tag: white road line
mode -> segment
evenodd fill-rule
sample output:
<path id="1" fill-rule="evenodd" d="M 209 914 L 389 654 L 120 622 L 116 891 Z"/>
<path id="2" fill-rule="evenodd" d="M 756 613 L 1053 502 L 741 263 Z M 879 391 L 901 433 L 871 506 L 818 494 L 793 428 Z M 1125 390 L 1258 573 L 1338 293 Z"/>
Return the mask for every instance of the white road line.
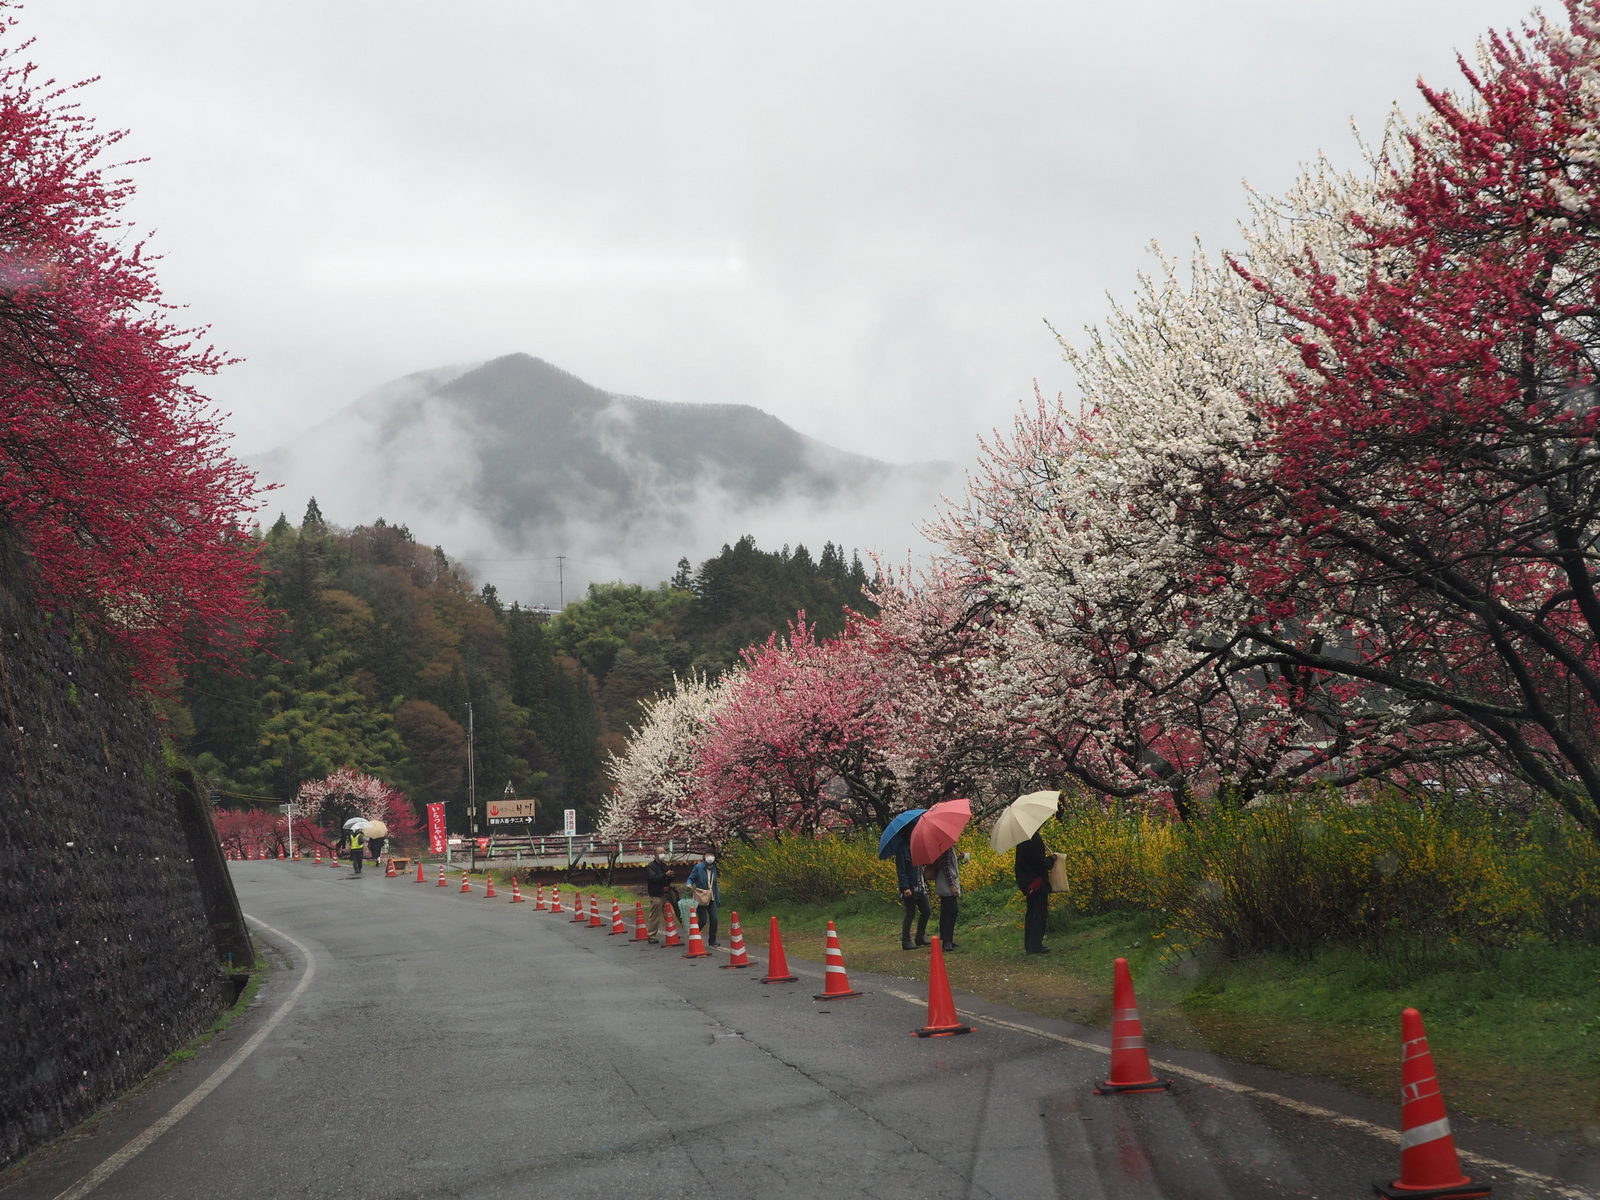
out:
<path id="1" fill-rule="evenodd" d="M 68 1188 L 56 1196 L 53 1200 L 79 1200 L 87 1196 L 170 1129 L 230 1076 L 291 1011 L 314 979 L 315 967 L 310 951 L 294 938 L 246 914 L 247 918 L 272 935 L 286 942 L 299 952 L 305 965 L 303 976 L 282 1005 L 250 1038 L 207 1078 L 141 1133 Z"/>
<path id="2" fill-rule="evenodd" d="M 1151 1059 L 1151 1065 L 1159 1070 L 1241 1095 L 1268 1101 L 1286 1109 L 1373 1137 L 1396 1146 L 1402 1141 L 1399 1132 L 1346 1114 L 1175 1064 Z M 1458 1158 L 1478 1167 L 1514 1177 L 1524 1182 L 1545 1188 L 1568 1200 L 1595 1200 L 1594 1194 L 1573 1188 L 1557 1179 L 1457 1147 Z M 1109 1047 L 975 1012 L 957 1009 L 958 1014 L 965 1019 L 1108 1056 Z M 926 998 L 882 987 L 880 992 L 916 1006 L 927 1005 Z"/>

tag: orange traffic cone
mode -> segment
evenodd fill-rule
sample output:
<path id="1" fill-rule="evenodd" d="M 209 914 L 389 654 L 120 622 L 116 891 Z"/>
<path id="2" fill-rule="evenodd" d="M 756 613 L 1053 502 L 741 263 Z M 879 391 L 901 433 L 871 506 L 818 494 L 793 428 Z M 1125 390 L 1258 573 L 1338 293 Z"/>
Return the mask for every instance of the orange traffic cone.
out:
<path id="1" fill-rule="evenodd" d="M 913 1034 L 918 1037 L 941 1037 L 971 1033 L 972 1027 L 961 1024 L 958 1020 L 943 960 L 942 941 L 936 937 L 932 942 L 931 949 L 929 983 L 929 1002 L 927 1024 Z"/>
<path id="2" fill-rule="evenodd" d="M 636 912 L 635 931 L 632 940 L 636 942 L 647 941 L 648 937 L 645 921 L 642 901 L 636 901 Z"/>
<path id="3" fill-rule="evenodd" d="M 782 943 L 778 919 L 775 915 L 771 920 L 769 934 L 769 968 L 767 976 L 759 981 L 763 984 L 798 981 L 798 977 L 789 973 Z"/>
<path id="4" fill-rule="evenodd" d="M 420 884 L 426 882 L 425 878 L 423 862 L 419 859 L 417 863 L 417 867 L 416 876 L 414 882 Z"/>
<path id="5" fill-rule="evenodd" d="M 300 862 L 302 857 L 298 846 L 296 848 L 291 856 L 291 860 L 295 862 Z"/>
<path id="6" fill-rule="evenodd" d="M 1374 1181 L 1373 1190 L 1390 1200 L 1402 1197 L 1420 1197 L 1426 1200 L 1463 1200 L 1490 1195 L 1490 1186 L 1474 1182 L 1462 1173 L 1420 1013 L 1411 1007 L 1401 1013 L 1402 1046 L 1401 1177 L 1387 1185 Z"/>
<path id="7" fill-rule="evenodd" d="M 1150 1066 L 1129 969 L 1125 958 L 1116 958 L 1114 965 L 1114 985 L 1111 1044 L 1111 1069 L 1109 1078 L 1099 1083 L 1094 1090 L 1096 1094 L 1157 1091 L 1169 1088 L 1172 1082 L 1154 1077 Z"/>
<path id="8" fill-rule="evenodd" d="M 277 857 L 279 860 L 283 860 L 287 857 L 285 847 L 279 844 Z"/>
<path id="9" fill-rule="evenodd" d="M 340 858 L 337 854 L 330 854 L 330 866 L 335 869 L 337 869 L 342 865 Z"/>
<path id="10" fill-rule="evenodd" d="M 548 911 L 555 913 L 560 913 L 564 911 L 560 897 L 560 892 L 558 887 L 553 887 L 552 892 L 552 899 L 550 907 Z"/>
<path id="11" fill-rule="evenodd" d="M 320 845 L 319 845 L 314 848 L 314 856 L 313 865 L 317 865 L 320 866 L 322 862 L 322 851 Z"/>
<path id="12" fill-rule="evenodd" d="M 663 947 L 673 947 L 682 945 L 683 941 L 679 934 L 679 930 L 674 917 L 672 904 L 665 905 L 666 938 L 663 943 Z"/>
<path id="13" fill-rule="evenodd" d="M 834 922 L 830 920 L 827 925 L 826 942 L 825 989 L 823 993 L 814 995 L 814 999 L 822 1000 L 861 996 L 863 992 L 851 990 L 844 964 L 841 950 Z"/>
<path id="14" fill-rule="evenodd" d="M 511 903 L 522 903 L 524 900 L 520 892 L 519 882 L 514 874 L 512 880 L 512 890 Z"/>
<path id="15" fill-rule="evenodd" d="M 573 906 L 574 912 L 573 923 L 581 923 L 585 921 L 585 917 L 582 896 L 581 892 L 575 892 Z"/>
<path id="16" fill-rule="evenodd" d="M 469 872 L 463 871 L 459 893 L 470 893 L 472 889 Z"/>
<path id="17" fill-rule="evenodd" d="M 393 859 L 391 856 L 387 861 L 385 876 L 387 878 L 393 878 L 397 876 L 397 872 L 395 868 Z"/>
<path id="18" fill-rule="evenodd" d="M 734 969 L 747 968 L 755 964 L 749 958 L 742 935 L 738 913 L 734 910 L 731 914 L 730 952 L 729 962 L 721 965 L 720 969 Z"/>
<path id="19" fill-rule="evenodd" d="M 709 952 L 704 943 L 698 922 L 697 908 L 692 908 L 690 914 L 688 949 L 681 957 L 692 959 L 709 957 Z"/>
<path id="20" fill-rule="evenodd" d="M 542 882 L 536 882 L 536 892 L 535 909 L 539 911 L 550 911 L 544 896 Z"/>
<path id="21" fill-rule="evenodd" d="M 446 878 L 446 869 L 444 863 L 440 862 L 437 886 L 439 888 L 445 888 L 448 886 Z"/>
<path id="22" fill-rule="evenodd" d="M 588 927 L 593 928 L 605 928 L 605 923 L 599 914 L 597 894 L 591 893 L 589 898 Z"/>
<path id="23" fill-rule="evenodd" d="M 627 930 L 621 912 L 618 900 L 613 897 L 612 904 L 612 920 L 608 936 L 627 935 Z"/>
<path id="24" fill-rule="evenodd" d="M 494 879 L 492 873 L 486 873 L 486 886 L 484 898 L 495 898 L 497 894 L 494 885 Z"/>

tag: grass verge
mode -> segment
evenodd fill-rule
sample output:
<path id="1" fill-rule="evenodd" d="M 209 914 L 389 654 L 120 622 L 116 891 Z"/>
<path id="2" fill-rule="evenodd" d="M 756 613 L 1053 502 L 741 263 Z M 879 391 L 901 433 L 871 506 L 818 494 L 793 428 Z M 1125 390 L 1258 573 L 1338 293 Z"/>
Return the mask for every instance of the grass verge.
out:
<path id="1" fill-rule="evenodd" d="M 1394 1100 L 1399 1084 L 1399 1012 L 1409 1005 L 1422 1011 L 1451 1111 L 1600 1147 L 1600 946 L 1535 943 L 1423 968 L 1399 968 L 1352 949 L 1329 949 L 1302 960 L 1282 953 L 1238 958 L 1168 948 L 1159 919 L 1148 913 L 1073 914 L 1063 905 L 1052 910 L 1049 957 L 1023 956 L 1020 908 L 1003 888 L 987 888 L 966 897 L 956 936 L 960 949 L 945 958 L 952 986 L 1025 1011 L 1108 1030 L 1112 961 L 1125 956 L 1133 969 L 1147 1038 L 1154 1042 L 1334 1081 L 1375 1099 Z M 900 907 L 885 898 L 859 894 L 830 903 L 777 902 L 740 915 L 745 938 L 753 947 L 766 945 L 770 916 L 779 917 L 787 952 L 821 961 L 827 920 L 836 922 L 848 968 L 926 982 L 928 953 L 900 950 Z M 631 923 L 635 891 L 595 888 L 609 914 L 609 899 L 619 897 Z M 724 899 L 721 938 L 726 943 L 733 903 Z M 937 904 L 929 931 L 937 932 Z"/>

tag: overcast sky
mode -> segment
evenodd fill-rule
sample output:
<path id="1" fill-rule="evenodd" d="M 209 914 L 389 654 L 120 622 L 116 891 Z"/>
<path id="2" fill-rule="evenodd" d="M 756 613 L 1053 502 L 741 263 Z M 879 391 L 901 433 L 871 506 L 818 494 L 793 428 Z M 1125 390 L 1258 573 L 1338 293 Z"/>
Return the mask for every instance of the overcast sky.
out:
<path id="1" fill-rule="evenodd" d="M 1244 208 L 1241 180 L 1276 191 L 1320 148 L 1353 163 L 1350 118 L 1375 131 L 1392 100 L 1417 109 L 1416 77 L 1455 85 L 1454 53 L 1531 12 L 1528 0 L 1151 0 L 1136 4 L 994 0 L 962 4 L 876 0 L 795 4 L 361 0 L 33 0 L 20 16 L 40 68 L 61 81 L 102 76 L 81 98 L 104 127 L 131 131 L 123 146 L 142 157 L 134 219 L 155 232 L 165 290 L 245 361 L 210 384 L 247 456 L 311 425 L 384 381 L 423 368 L 527 351 L 608 390 L 666 400 L 751 403 L 838 447 L 890 459 L 972 459 L 976 437 L 1008 422 L 1036 378 L 1049 393 L 1071 387 L 1045 320 L 1071 335 L 1106 312 L 1106 292 L 1126 294 L 1150 243 L 1226 245 Z"/>

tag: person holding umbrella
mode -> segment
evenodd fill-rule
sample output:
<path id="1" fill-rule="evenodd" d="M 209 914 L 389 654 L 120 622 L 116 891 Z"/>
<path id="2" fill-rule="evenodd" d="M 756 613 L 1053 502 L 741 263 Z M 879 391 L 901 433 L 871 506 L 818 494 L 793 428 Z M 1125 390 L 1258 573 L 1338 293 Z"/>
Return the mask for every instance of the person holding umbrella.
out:
<path id="1" fill-rule="evenodd" d="M 365 854 L 365 840 L 362 831 L 366 822 L 361 818 L 352 818 L 345 824 L 342 844 L 350 859 L 354 875 L 361 875 Z"/>
<path id="2" fill-rule="evenodd" d="M 900 900 L 903 906 L 902 949 L 908 951 L 920 946 L 927 946 L 926 929 L 931 916 L 931 907 L 922 870 L 913 863 L 909 842 L 901 841 L 895 853 Z M 911 937 L 911 925 L 915 916 L 917 924 L 916 939 L 914 944 Z"/>
<path id="3" fill-rule="evenodd" d="M 387 826 L 385 822 L 373 820 L 366 823 L 363 831 L 374 863 L 380 861 L 387 841 Z"/>
<path id="4" fill-rule="evenodd" d="M 958 787 L 949 783 L 943 790 L 941 799 L 924 813 L 909 837 L 912 862 L 929 867 L 941 898 L 940 925 L 941 949 L 953 949 L 954 924 L 959 904 L 959 881 L 954 848 L 971 816 L 970 800 L 957 796 Z M 924 892 L 924 907 L 927 902 Z"/>
<path id="5" fill-rule="evenodd" d="M 1051 952 L 1043 941 L 1048 925 L 1049 877 L 1053 856 L 1049 852 L 1039 831 L 1047 819 L 1057 811 L 1061 792 L 1044 791 L 1023 795 L 1011 803 L 997 821 L 990 835 L 991 848 L 1000 851 L 1015 847 L 1014 878 L 1025 902 L 1024 937 L 1025 954 L 1043 954 Z"/>
<path id="6" fill-rule="evenodd" d="M 911 950 L 917 945 L 927 945 L 925 930 L 931 914 L 923 873 L 911 861 L 909 839 L 913 827 L 926 810 L 917 807 L 898 814 L 889 822 L 880 838 L 879 859 L 895 858 L 897 874 L 898 897 L 904 908 L 902 931 L 902 950 Z M 911 923 L 919 916 L 917 939 L 914 944 L 911 938 Z"/>

